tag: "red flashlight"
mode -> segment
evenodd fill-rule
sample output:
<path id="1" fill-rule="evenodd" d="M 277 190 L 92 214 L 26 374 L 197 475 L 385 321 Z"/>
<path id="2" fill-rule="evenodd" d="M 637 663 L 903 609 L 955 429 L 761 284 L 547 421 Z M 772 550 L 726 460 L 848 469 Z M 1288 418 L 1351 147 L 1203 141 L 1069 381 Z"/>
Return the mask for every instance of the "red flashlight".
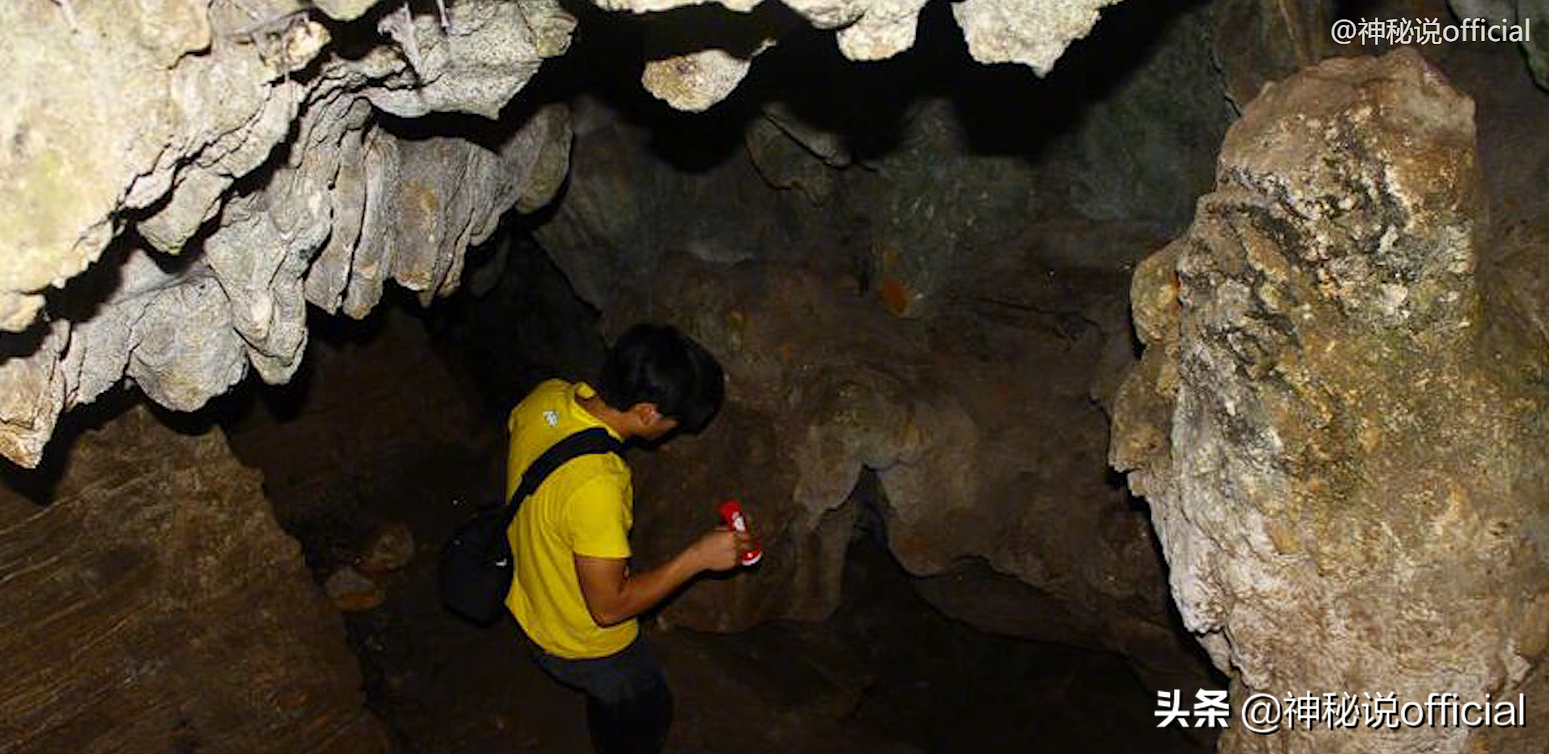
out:
<path id="1" fill-rule="evenodd" d="M 745 519 L 738 499 L 729 499 L 721 503 L 719 510 L 721 516 L 726 525 L 735 531 L 742 532 L 748 531 Z M 752 566 L 761 559 L 762 553 L 758 545 L 757 540 L 753 540 L 752 548 L 740 555 L 740 563 L 744 566 Z"/>

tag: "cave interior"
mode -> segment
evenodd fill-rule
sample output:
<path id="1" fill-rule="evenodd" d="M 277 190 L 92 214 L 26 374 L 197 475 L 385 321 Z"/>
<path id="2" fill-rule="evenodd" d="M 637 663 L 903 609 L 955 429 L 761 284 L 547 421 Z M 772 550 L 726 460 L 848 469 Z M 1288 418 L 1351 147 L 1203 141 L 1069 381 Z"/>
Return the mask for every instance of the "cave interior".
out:
<path id="1" fill-rule="evenodd" d="M 760 566 L 700 578 L 642 618 L 642 630 L 665 658 L 677 702 L 670 752 L 946 752 L 1465 751 L 1396 739 L 1252 736 L 1233 728 L 1158 726 L 1158 693 L 1175 692 L 1414 689 L 1448 678 L 1463 693 L 1549 691 L 1549 474 L 1544 463 L 1549 228 L 1543 208 L 1549 116 L 1537 49 L 1487 40 L 1412 46 L 1331 42 L 1335 20 L 1544 13 L 1533 3 L 1136 0 L 1109 5 L 1049 66 L 981 62 L 959 2 L 906 3 L 910 42 L 883 56 L 792 4 L 658 8 L 510 0 L 316 2 L 212 42 L 193 58 L 233 45 L 280 71 L 263 85 L 296 90 L 275 146 L 208 189 L 187 161 L 166 195 L 117 207 L 95 262 L 36 292 L 42 314 L 0 337 L 5 423 L 43 404 L 0 468 L 0 652 L 19 680 L 0 700 L 0 752 L 585 752 L 585 702 L 530 663 L 513 619 L 474 628 L 440 607 L 434 577 L 440 543 L 505 482 L 506 412 L 543 379 L 592 379 L 610 340 L 634 321 L 670 322 L 705 343 L 728 370 L 727 401 L 706 431 L 627 453 L 634 472 L 634 566 L 657 563 L 714 523 L 717 500 L 743 499 L 766 550 Z M 446 105 L 501 54 L 427 40 L 467 19 L 494 25 L 503 5 L 522 6 L 541 61 L 496 105 Z M 284 187 L 317 180 L 336 196 L 363 179 L 353 220 L 339 200 L 321 218 L 290 209 Z M 1344 182 L 1350 215 L 1402 216 L 1370 232 L 1295 194 L 1317 181 Z M 59 0 L 23 12 L 90 34 L 105 4 Z M 1489 751 L 1544 752 L 1546 717 L 1513 732 L 1471 731 Z M 253 14 L 235 0 L 158 4 L 168 37 L 176 14 Z M 1306 252 L 1328 227 L 1351 235 L 1333 263 Z M 1326 112 L 1327 143 L 1309 157 L 1296 129 Z M 1494 628 L 1405 654 L 1467 620 Z M 342 145 L 316 180 L 311 146 L 332 139 Z M 1455 300 L 1469 304 L 1463 341 L 1445 336 Z M 1354 179 L 1328 178 L 1310 165 L 1343 160 Z M 1319 606 L 1263 607 L 1288 590 Z M 1441 488 L 1443 502 L 1385 503 Z M 269 216 L 277 236 L 241 231 Z M 552 18 L 569 19 L 554 50 Z"/>

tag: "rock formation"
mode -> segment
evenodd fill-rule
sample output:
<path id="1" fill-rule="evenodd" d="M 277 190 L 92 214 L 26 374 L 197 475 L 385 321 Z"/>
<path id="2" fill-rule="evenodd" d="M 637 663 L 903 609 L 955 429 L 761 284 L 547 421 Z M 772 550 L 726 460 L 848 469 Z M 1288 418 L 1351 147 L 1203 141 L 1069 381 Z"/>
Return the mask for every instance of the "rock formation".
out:
<path id="1" fill-rule="evenodd" d="M 1544 651 L 1549 639 L 1549 439 L 1544 336 L 1475 275 L 1485 207 L 1475 158 L 1473 104 L 1410 50 L 1375 59 L 1334 59 L 1265 90 L 1227 134 L 1215 191 L 1202 199 L 1191 230 L 1136 270 L 1132 294 L 1136 324 L 1147 350 L 1117 399 L 1111 460 L 1147 500 L 1171 570 L 1172 591 L 1186 623 L 1232 680 L 1234 704 L 1252 694 L 1395 693 L 1400 701 L 1424 702 L 1430 693 L 1457 692 L 1465 702 L 1545 692 Z M 1549 718 L 1529 704 L 1527 729 L 1426 726 L 1377 731 L 1299 729 L 1265 737 L 1232 728 L 1222 740 L 1223 752 L 1539 751 Z"/>
<path id="2" fill-rule="evenodd" d="M 57 752 L 190 751 L 384 754 L 390 747 L 380 724 L 363 709 L 359 670 L 345 642 L 342 620 L 312 580 L 295 541 L 280 530 L 261 492 L 258 473 L 237 463 L 219 432 L 187 437 L 167 428 L 139 407 L 80 438 L 50 504 L 25 515 L 13 492 L 0 490 L 5 518 L 0 521 L 0 653 L 5 658 L 7 681 L 0 695 L 0 747 L 17 754 Z"/>
<path id="3" fill-rule="evenodd" d="M 727 495 L 744 499 L 763 540 L 764 560 L 748 578 L 703 582 L 680 596 L 664 613 L 668 621 L 698 629 L 733 632 L 771 618 L 821 619 L 838 606 L 843 558 L 864 505 L 873 505 L 898 562 L 916 576 L 933 577 L 921 592 L 952 614 L 991 631 L 1118 652 L 1135 659 L 1152 684 L 1196 687 L 1207 679 L 1171 626 L 1162 570 L 1143 515 L 1105 475 L 1106 425 L 1091 395 L 1102 374 L 1122 368 L 1129 352 L 1119 285 L 1081 291 L 1054 272 L 1028 277 L 1005 274 L 1026 260 L 1009 260 L 965 290 L 953 307 L 929 321 L 899 319 L 874 297 L 794 267 L 747 264 L 730 271 L 678 257 L 656 270 L 652 317 L 680 323 L 718 355 L 728 372 L 728 404 L 704 436 L 679 438 L 637 462 L 636 502 L 640 556 L 648 563 L 671 552 L 713 520 L 713 502 Z M 645 298 L 620 301 L 608 314 L 617 327 L 641 314 Z M 855 490 L 869 474 L 877 480 L 873 489 Z"/>
<path id="4" fill-rule="evenodd" d="M 486 238 L 507 208 L 541 206 L 555 193 L 567 170 L 570 131 L 563 107 L 516 114 L 523 118 L 486 145 L 461 137 L 426 136 L 399 129 L 383 113 L 412 118 L 434 112 L 465 112 L 493 118 L 547 57 L 564 52 L 573 21 L 551 2 L 464 2 L 449 27 L 400 9 L 376 20 L 390 44 L 361 43 L 362 28 L 339 40 L 304 5 L 274 2 L 136 5 L 127 20 L 107 5 L 93 5 L 68 17 L 45 4 L 8 7 L 0 19 L 13 39 L 58 40 L 55 44 L 14 45 L 25 53 L 4 72 L 6 88 L 21 97 L 0 125 L 10 156 L 0 164 L 0 234 L 8 239 L 2 289 L 6 357 L 0 375 L 8 400 L 0 417 L 0 452 L 24 466 L 35 464 L 61 410 L 90 401 L 125 375 L 163 406 L 190 411 L 242 379 L 250 367 L 270 383 L 288 381 L 304 355 L 306 303 L 362 317 L 376 304 L 389 278 L 428 297 L 457 287 L 465 248 Z M 59 286 L 106 253 L 109 269 L 61 294 L 47 322 L 37 319 L 46 286 Z"/>

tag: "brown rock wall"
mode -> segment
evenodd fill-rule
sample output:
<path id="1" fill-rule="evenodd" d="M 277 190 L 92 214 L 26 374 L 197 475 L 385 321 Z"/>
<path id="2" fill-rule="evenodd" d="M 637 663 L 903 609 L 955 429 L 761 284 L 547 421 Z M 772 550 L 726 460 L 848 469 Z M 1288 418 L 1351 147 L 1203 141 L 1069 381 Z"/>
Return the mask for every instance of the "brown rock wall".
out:
<path id="1" fill-rule="evenodd" d="M 9 754 L 194 751 L 377 754 L 390 750 L 380 724 L 364 710 L 356 661 L 345 645 L 341 619 L 309 576 L 295 541 L 281 531 L 260 491 L 260 474 L 237 463 L 219 433 L 185 437 L 163 426 L 141 407 L 80 438 L 53 502 L 28 517 L 9 519 L 0 533 L 0 652 L 8 677 L 0 693 L 0 750 Z"/>

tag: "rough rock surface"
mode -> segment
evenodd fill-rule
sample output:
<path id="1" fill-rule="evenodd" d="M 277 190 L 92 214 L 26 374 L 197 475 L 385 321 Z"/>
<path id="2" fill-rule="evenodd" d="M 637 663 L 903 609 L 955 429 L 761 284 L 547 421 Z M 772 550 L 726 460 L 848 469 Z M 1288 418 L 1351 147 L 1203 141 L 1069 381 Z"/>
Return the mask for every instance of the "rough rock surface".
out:
<path id="1" fill-rule="evenodd" d="M 107 250 L 106 269 L 64 291 L 48 323 L 7 339 L 0 384 L 13 399 L 0 407 L 0 451 L 23 466 L 36 464 L 59 411 L 91 401 L 126 375 L 163 406 L 192 411 L 245 377 L 250 366 L 268 383 L 287 382 L 300 365 L 307 340 L 306 303 L 362 317 L 377 303 L 389 278 L 428 297 L 457 288 L 464 250 L 488 237 L 507 208 L 537 209 L 556 193 L 568 166 L 569 114 L 561 105 L 515 112 L 502 135 L 477 141 L 396 130 L 373 107 L 406 116 L 455 111 L 494 116 L 546 58 L 564 52 L 574 20 L 550 2 L 463 2 L 449 29 L 399 8 L 378 20 L 391 43 L 344 54 L 304 8 L 277 1 L 253 4 L 137 4 L 131 24 L 97 4 L 67 22 L 61 5 L 7 6 L 4 33 L 66 40 L 46 51 L 33 44 L 2 74 L 23 99 L 0 118 L 0 137 L 14 146 L 0 163 L 0 193 L 9 200 L 0 212 L 0 233 L 13 245 L 1 251 L 0 318 L 26 330 L 46 285 L 60 285 Z M 127 238 L 109 249 L 108 240 L 129 217 L 148 249 Z M 361 8 L 340 6 L 330 10 L 353 15 Z"/>
<path id="2" fill-rule="evenodd" d="M 1137 269 L 1131 295 L 1146 354 L 1117 399 L 1111 458 L 1147 500 L 1171 569 L 1172 591 L 1187 624 L 1231 679 L 1236 702 L 1253 693 L 1394 693 L 1403 702 L 1451 691 L 1467 701 L 1546 692 L 1543 654 L 1549 639 L 1549 443 L 1544 336 L 1474 276 L 1484 203 L 1474 149 L 1473 105 L 1410 50 L 1375 59 L 1334 59 L 1267 89 L 1227 134 L 1216 191 L 1203 199 L 1190 232 Z M 1221 741 L 1228 752 L 1539 752 L 1549 719 L 1529 702 L 1526 728 L 1411 727 L 1360 733 L 1319 729 L 1255 736 L 1232 727 Z"/>
<path id="3" fill-rule="evenodd" d="M 506 208 L 534 211 L 558 190 L 567 165 L 569 130 L 562 114 L 543 110 L 513 139 L 493 145 L 452 138 L 421 140 L 383 126 L 379 112 L 405 119 L 460 112 L 496 119 L 546 59 L 566 52 L 576 21 L 553 0 L 464 0 L 446 12 L 412 12 L 408 3 L 385 9 L 367 0 L 218 2 L 158 0 L 123 9 L 61 1 L 9 4 L 0 17 L 13 59 L 0 75 L 0 88 L 18 95 L 0 118 L 0 306 L 0 330 L 7 333 L 0 387 L 17 398 L 0 406 L 0 450 L 15 463 L 36 465 L 59 411 L 87 402 L 126 374 L 162 405 L 189 411 L 255 371 L 270 384 L 290 380 L 305 353 L 305 302 L 360 317 L 378 301 L 382 282 L 390 278 L 430 297 L 457 286 L 464 249 L 486 237 Z M 725 97 L 747 73 L 751 59 L 801 19 L 836 32 L 840 52 L 853 61 L 884 59 L 914 45 L 920 0 L 805 0 L 767 12 L 755 3 L 722 3 L 769 27 L 730 50 L 711 30 L 702 41 L 676 32 L 671 53 L 650 58 L 643 79 L 648 89 L 683 110 L 702 110 Z M 1071 40 L 1087 34 L 1107 0 L 1055 0 L 1031 4 L 974 0 L 954 9 L 977 60 L 1025 62 L 1043 75 Z M 40 316 L 48 289 L 62 287 L 105 253 L 117 237 L 121 246 L 189 258 L 172 264 L 158 257 L 127 270 L 84 317 Z M 597 3 L 604 8 L 662 12 L 684 3 Z M 110 259 L 137 258 L 141 251 L 118 251 Z"/>
<path id="4" fill-rule="evenodd" d="M 385 753 L 390 747 L 379 723 L 364 710 L 356 661 L 345 645 L 342 621 L 308 574 L 296 542 L 280 530 L 261 492 L 259 473 L 237 463 L 219 432 L 187 437 L 165 427 L 139 407 L 80 438 L 51 503 L 25 518 L 7 519 L 0 535 L 0 650 L 8 674 L 0 698 L 0 750 L 17 753 L 163 751 Z"/>
<path id="5" fill-rule="evenodd" d="M 1106 426 L 1090 395 L 1110 340 L 1128 346 L 1122 312 L 1098 294 L 1077 295 L 1055 275 L 1016 276 L 989 270 L 986 301 L 960 300 L 955 318 L 943 315 L 933 323 L 895 318 L 875 299 L 798 268 L 751 264 L 725 270 L 680 258 L 659 270 L 651 317 L 678 322 L 716 353 L 728 371 L 729 403 L 704 436 L 678 438 L 637 463 L 636 506 L 642 563 L 667 555 L 714 520 L 713 503 L 726 495 L 743 498 L 766 551 L 763 562 L 746 578 L 703 582 L 680 596 L 665 613 L 667 620 L 706 630 L 740 630 L 770 618 L 821 619 L 837 606 L 843 559 L 858 517 L 869 504 L 883 520 L 891 552 L 914 575 L 942 577 L 925 595 L 971 623 L 1021 636 L 1116 651 L 1138 659 L 1151 681 L 1173 687 L 1199 685 L 1206 677 L 1170 626 L 1162 568 L 1142 514 L 1105 475 Z M 607 312 L 621 324 L 640 314 L 641 298 Z M 1005 588 L 1020 581 L 1035 598 Z M 1120 283 L 1108 287 L 1109 298 L 1122 296 Z M 978 599 L 996 588 L 1004 598 Z"/>
<path id="6" fill-rule="evenodd" d="M 1212 24 L 1208 37 L 1221 71 L 1226 93 L 1237 112 L 1257 96 L 1264 85 L 1285 77 L 1328 56 L 1333 46 L 1329 31 L 1332 19 L 1337 18 L 1328 0 L 1223 0 L 1208 6 Z"/>
<path id="7" fill-rule="evenodd" d="M 1194 199 L 1212 185 L 1214 160 L 1230 114 L 1208 40 L 1208 16 L 1167 7 L 1123 5 L 1114 9 L 1100 36 L 1045 82 L 1022 70 L 979 67 L 939 39 L 953 27 L 946 10 L 921 21 L 928 39 L 906 57 L 861 70 L 824 45 L 820 34 L 793 39 L 759 57 L 769 76 L 751 94 L 766 105 L 708 113 L 701 121 L 663 117 L 649 106 L 577 101 L 574 171 L 553 217 L 536 231 L 544 247 L 560 261 L 581 296 L 606 308 L 616 286 L 649 273 L 663 254 L 676 250 L 717 262 L 800 259 L 811 267 L 846 273 L 885 297 L 897 315 L 925 317 L 954 282 L 1009 245 L 1037 245 L 1046 264 L 1115 269 L 1132 264 L 1187 227 Z M 821 87 L 781 82 L 823 79 Z"/>
<path id="8" fill-rule="evenodd" d="M 953 5 L 953 13 L 975 60 L 984 63 L 1018 63 L 1029 66 L 1041 76 L 1046 75 L 1071 41 L 1084 37 L 1098 21 L 1100 10 L 1120 0 L 969 0 Z M 818 29 L 834 29 L 837 47 L 851 61 L 875 61 L 891 57 L 914 46 L 919 14 L 926 4 L 924 0 L 788 0 L 784 4 Z M 678 61 L 690 60 L 698 64 L 686 67 L 681 75 L 671 70 L 656 70 L 652 92 L 698 90 L 696 97 L 679 94 L 666 99 L 676 107 L 699 110 L 728 95 L 746 68 L 750 55 L 738 59 L 740 72 L 725 60 L 705 69 L 698 53 L 716 50 L 713 34 L 705 46 L 683 51 Z M 703 0 L 594 0 L 603 9 L 649 13 L 699 5 Z M 715 0 L 729 11 L 741 14 L 763 9 L 759 0 Z"/>
<path id="9" fill-rule="evenodd" d="M 964 31 L 971 55 L 981 63 L 1015 62 L 1032 67 L 1039 75 L 1046 75 L 1071 41 L 1085 36 L 1097 22 L 1100 8 L 1114 4 L 1119 0 L 1069 0 L 1050 2 L 1025 2 L 1021 0 L 965 0 L 953 5 L 953 14 Z"/>
<path id="10" fill-rule="evenodd" d="M 1080 120 L 1060 136 L 1059 158 L 1068 163 L 1067 202 L 1074 213 L 1093 220 L 1152 224 L 1175 236 L 1192 218 L 1195 200 L 1212 187 L 1216 154 L 1231 118 L 1228 83 L 1215 68 L 1220 64 L 1228 80 L 1247 67 L 1234 59 L 1230 65 L 1214 59 L 1209 14 L 1198 10 L 1182 12 L 1166 6 L 1124 6 L 1113 10 L 1111 21 L 1097 38 L 1060 73 L 1070 76 L 1092 68 L 1116 79 L 1110 89 L 1080 109 Z M 1117 47 L 1129 44 L 1143 47 L 1141 51 L 1109 49 L 1105 42 Z M 1277 78 L 1295 71 L 1293 66 L 1277 73 Z"/>

